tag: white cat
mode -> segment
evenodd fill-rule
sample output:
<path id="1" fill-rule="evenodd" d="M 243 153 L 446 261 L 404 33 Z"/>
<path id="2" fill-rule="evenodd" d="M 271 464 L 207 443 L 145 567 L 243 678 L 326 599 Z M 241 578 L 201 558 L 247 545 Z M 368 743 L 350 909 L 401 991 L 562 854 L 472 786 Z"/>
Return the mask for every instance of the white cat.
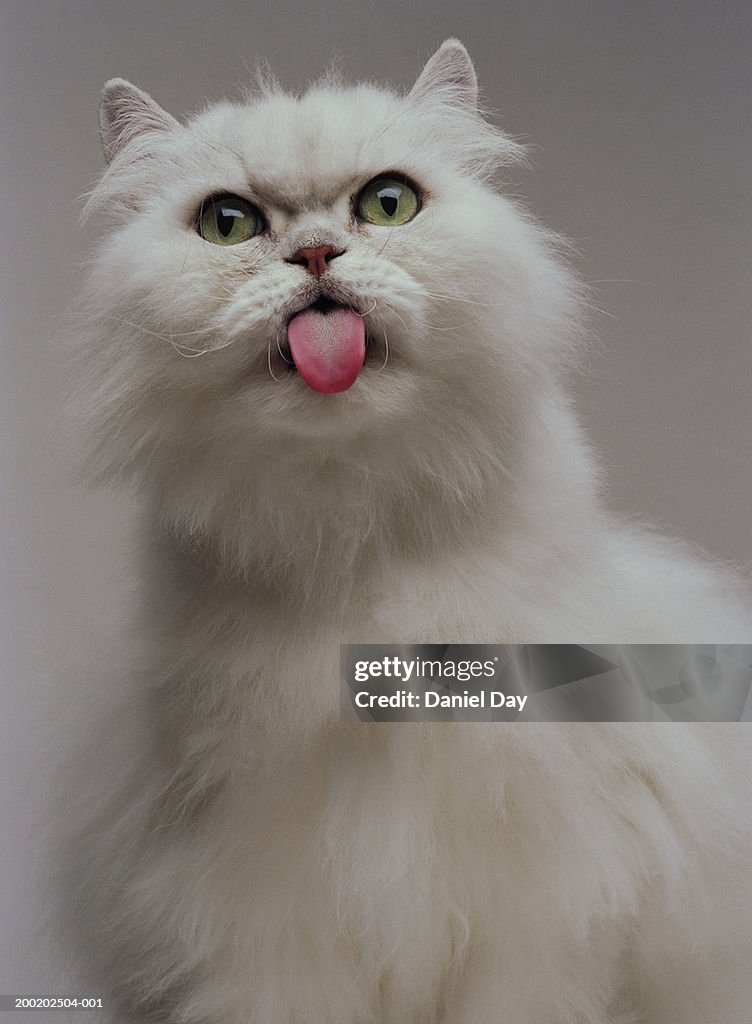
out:
<path id="1" fill-rule="evenodd" d="M 88 969 L 113 1006 L 112 1021 L 219 1024 L 748 1024 L 752 1019 L 752 894 L 747 863 L 752 816 L 743 725 L 364 725 L 340 720 L 338 657 L 341 642 L 735 643 L 752 640 L 749 600 L 742 582 L 679 545 L 615 522 L 601 507 L 595 463 L 565 394 L 565 375 L 580 349 L 582 289 L 560 256 L 562 245 L 495 185 L 499 168 L 522 157 L 521 148 L 480 116 L 474 69 L 462 44 L 450 39 L 433 55 L 407 97 L 373 85 L 346 87 L 330 76 L 297 98 L 269 83 L 244 102 L 214 104 L 181 125 L 135 86 L 114 79 L 102 94 L 101 127 L 108 169 L 89 201 L 117 218 L 93 262 L 84 308 L 90 325 L 79 347 L 77 400 L 90 426 L 96 471 L 135 482 L 149 503 L 143 630 L 95 776 L 102 800 L 81 843 L 75 906 Z"/>

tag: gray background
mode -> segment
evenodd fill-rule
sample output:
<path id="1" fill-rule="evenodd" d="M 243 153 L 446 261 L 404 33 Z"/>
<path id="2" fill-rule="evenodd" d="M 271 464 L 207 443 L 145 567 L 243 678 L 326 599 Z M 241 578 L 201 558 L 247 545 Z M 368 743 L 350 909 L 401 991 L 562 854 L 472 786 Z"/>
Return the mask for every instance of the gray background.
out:
<path id="1" fill-rule="evenodd" d="M 32 930 L 40 898 L 31 865 L 38 846 L 46 757 L 40 749 L 42 711 L 61 678 L 76 672 L 80 657 L 104 647 L 125 605 L 131 514 L 126 498 L 89 493 L 71 481 L 57 447 L 65 370 L 54 336 L 78 279 L 78 265 L 97 228 L 78 229 L 78 201 L 101 167 L 96 125 L 97 94 L 107 77 L 130 77 L 178 116 L 212 97 L 231 94 L 257 56 L 267 57 L 286 83 L 299 87 L 339 53 L 346 74 L 409 85 L 437 44 L 448 35 L 458 35 L 472 51 L 487 100 L 504 127 L 534 145 L 535 172 L 519 172 L 514 187 L 549 225 L 576 240 L 583 254 L 579 269 L 597 290 L 593 327 L 601 341 L 589 375 L 577 384 L 580 410 L 608 465 L 612 506 L 677 530 L 714 553 L 746 564 L 750 559 L 748 515 L 752 493 L 749 414 L 752 224 L 751 184 L 752 8 L 748 3 L 601 2 L 464 4 L 459 0 L 402 4 L 364 0 L 333 4 L 293 3 L 272 8 L 240 2 L 186 3 L 135 0 L 4 0 L 0 3 L 1 375 L 0 409 L 3 711 L 1 720 L 3 809 L 0 836 L 0 991 L 45 990 L 49 977 L 34 959 L 39 943 Z"/>

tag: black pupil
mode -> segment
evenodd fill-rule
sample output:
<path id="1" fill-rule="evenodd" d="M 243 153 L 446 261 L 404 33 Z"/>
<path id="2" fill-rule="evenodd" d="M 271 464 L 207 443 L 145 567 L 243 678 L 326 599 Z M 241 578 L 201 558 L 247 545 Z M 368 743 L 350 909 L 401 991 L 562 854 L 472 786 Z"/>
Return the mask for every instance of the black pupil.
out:
<path id="1" fill-rule="evenodd" d="M 216 218 L 217 228 L 223 237 L 228 237 L 231 233 L 235 224 L 236 219 L 242 219 L 244 215 L 241 210 L 234 209 L 228 206 L 219 206 L 216 211 Z"/>
<path id="2" fill-rule="evenodd" d="M 386 214 L 391 217 L 396 213 L 399 200 L 399 190 L 395 188 L 386 188 L 379 191 L 378 195 L 383 209 Z"/>

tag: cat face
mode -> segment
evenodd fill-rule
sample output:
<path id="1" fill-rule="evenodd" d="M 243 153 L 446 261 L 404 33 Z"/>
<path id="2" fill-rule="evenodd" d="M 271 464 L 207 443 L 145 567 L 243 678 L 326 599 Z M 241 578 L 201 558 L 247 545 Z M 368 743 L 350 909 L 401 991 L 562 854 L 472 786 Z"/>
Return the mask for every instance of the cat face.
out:
<path id="1" fill-rule="evenodd" d="M 346 88 L 328 80 L 296 98 L 272 89 L 246 103 L 214 105 L 182 126 L 133 85 L 117 80 L 107 86 L 102 102 L 102 136 L 110 167 L 92 197 L 92 205 L 108 207 L 120 222 L 99 251 L 88 290 L 93 332 L 85 374 L 101 437 L 116 438 L 121 464 L 166 455 L 172 462 L 215 458 L 236 466 L 271 443 L 324 444 L 329 450 L 373 447 L 381 459 L 403 457 L 406 446 L 435 443 L 449 431 L 494 438 L 539 376 L 550 371 L 574 306 L 570 276 L 551 255 L 548 237 L 488 183 L 501 164 L 519 158 L 519 148 L 478 115 L 475 73 L 462 45 L 450 40 L 433 56 L 407 97 L 369 86 Z"/>

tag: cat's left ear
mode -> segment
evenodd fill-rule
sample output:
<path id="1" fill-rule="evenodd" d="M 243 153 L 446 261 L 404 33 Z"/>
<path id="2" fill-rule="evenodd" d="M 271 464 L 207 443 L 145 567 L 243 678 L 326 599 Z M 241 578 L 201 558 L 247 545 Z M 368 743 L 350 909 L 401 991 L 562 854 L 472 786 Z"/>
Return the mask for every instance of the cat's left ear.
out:
<path id="1" fill-rule="evenodd" d="M 156 103 L 151 96 L 126 80 L 117 78 L 107 82 L 102 92 L 99 111 L 100 119 L 100 132 L 105 159 L 107 164 L 131 141 L 144 132 L 164 132 L 179 127 L 179 122 Z"/>
<path id="2" fill-rule="evenodd" d="M 422 100 L 435 99 L 442 102 L 476 111 L 478 103 L 478 85 L 476 73 L 470 57 L 464 45 L 458 39 L 450 38 L 445 41 L 428 61 L 415 83 L 410 93 L 410 97 Z"/>

